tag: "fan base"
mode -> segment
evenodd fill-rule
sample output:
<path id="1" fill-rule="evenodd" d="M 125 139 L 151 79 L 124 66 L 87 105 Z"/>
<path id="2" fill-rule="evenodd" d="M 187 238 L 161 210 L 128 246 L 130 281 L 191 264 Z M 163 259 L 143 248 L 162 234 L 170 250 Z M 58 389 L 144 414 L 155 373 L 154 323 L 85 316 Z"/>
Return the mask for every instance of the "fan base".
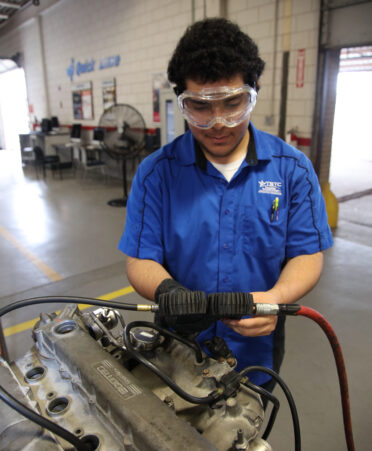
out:
<path id="1" fill-rule="evenodd" d="M 118 207 L 125 207 L 127 204 L 127 199 L 126 197 L 124 198 L 120 198 L 111 200 L 107 202 L 109 206 Z"/>

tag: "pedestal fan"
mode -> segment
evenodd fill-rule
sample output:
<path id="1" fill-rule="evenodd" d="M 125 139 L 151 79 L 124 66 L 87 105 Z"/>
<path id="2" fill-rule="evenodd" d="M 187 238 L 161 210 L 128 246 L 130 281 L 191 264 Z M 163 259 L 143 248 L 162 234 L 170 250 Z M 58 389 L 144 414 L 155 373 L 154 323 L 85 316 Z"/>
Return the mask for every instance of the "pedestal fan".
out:
<path id="1" fill-rule="evenodd" d="M 111 206 L 119 207 L 126 206 L 128 194 L 127 189 L 127 161 L 135 159 L 144 147 L 145 143 L 145 123 L 141 114 L 133 107 L 127 104 L 116 104 L 104 111 L 98 125 L 104 129 L 103 148 L 110 157 L 120 162 L 122 171 L 123 183 L 123 197 L 111 200 L 107 203 Z"/>

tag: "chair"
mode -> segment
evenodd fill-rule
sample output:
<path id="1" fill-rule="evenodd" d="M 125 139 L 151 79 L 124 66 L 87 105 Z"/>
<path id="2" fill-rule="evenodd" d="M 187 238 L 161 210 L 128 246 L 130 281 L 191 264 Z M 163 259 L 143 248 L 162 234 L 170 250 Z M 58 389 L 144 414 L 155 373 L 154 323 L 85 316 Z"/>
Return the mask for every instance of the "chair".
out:
<path id="1" fill-rule="evenodd" d="M 161 147 L 161 135 L 160 128 L 156 127 L 158 128 L 151 129 L 147 129 L 145 137 L 145 152 L 148 154 L 153 152 Z"/>
<path id="2" fill-rule="evenodd" d="M 54 145 L 53 147 L 57 153 L 63 154 L 66 149 L 70 149 L 71 155 L 70 160 L 72 161 L 75 159 L 80 159 L 81 145 L 81 132 L 82 128 L 81 124 L 73 124 L 71 129 L 70 136 L 70 140 L 68 143 L 61 145 L 62 144 Z"/>
<path id="3" fill-rule="evenodd" d="M 52 116 L 51 119 L 52 130 L 58 131 L 60 127 L 59 120 L 57 116 Z"/>
<path id="4" fill-rule="evenodd" d="M 46 169 L 50 169 L 52 172 L 53 178 L 57 170 L 62 180 L 62 169 L 72 168 L 72 162 L 61 162 L 59 156 L 55 155 L 51 156 L 45 156 L 45 155 L 41 147 L 35 146 L 33 150 L 35 157 L 34 163 L 37 175 L 38 175 L 37 168 L 40 167 L 43 172 L 43 178 L 46 179 Z"/>
<path id="5" fill-rule="evenodd" d="M 29 133 L 25 134 L 20 134 L 19 137 L 21 154 L 22 166 L 26 166 L 28 164 L 33 164 L 34 162 L 34 156 L 33 149 Z"/>
<path id="6" fill-rule="evenodd" d="M 81 143 L 81 130 L 82 128 L 81 124 L 73 124 L 71 129 L 70 140 L 71 143 Z"/>
<path id="7" fill-rule="evenodd" d="M 52 124 L 51 120 L 47 118 L 43 118 L 41 122 L 41 129 L 43 133 L 48 133 L 52 131 Z"/>
<path id="8" fill-rule="evenodd" d="M 93 131 L 93 139 L 90 145 L 84 146 L 82 148 L 83 152 L 82 159 L 82 163 L 85 171 L 94 170 L 99 170 L 105 176 L 105 171 L 106 163 L 102 159 L 102 153 L 103 149 L 102 145 L 104 137 L 104 128 L 100 127 L 95 127 Z"/>

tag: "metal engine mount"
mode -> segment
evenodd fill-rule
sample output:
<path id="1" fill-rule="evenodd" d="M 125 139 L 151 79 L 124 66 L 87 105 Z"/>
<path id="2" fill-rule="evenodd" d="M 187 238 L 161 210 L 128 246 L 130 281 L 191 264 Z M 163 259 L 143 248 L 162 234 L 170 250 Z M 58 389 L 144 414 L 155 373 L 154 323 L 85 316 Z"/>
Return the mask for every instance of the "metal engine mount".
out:
<path id="1" fill-rule="evenodd" d="M 265 413 L 260 396 L 241 383 L 232 393 L 216 402 L 208 404 L 193 404 L 180 397 L 161 379 L 141 363 L 136 362 L 125 348 L 123 338 L 124 321 L 118 312 L 106 308 L 83 314 L 76 305 L 69 304 L 58 314 L 42 314 L 33 331 L 34 346 L 23 357 L 9 364 L 0 360 L 0 378 L 5 389 L 28 407 L 85 440 L 93 450 L 108 451 L 172 451 L 209 450 L 232 451 L 237 450 L 272 451 L 271 446 L 259 436 Z M 196 359 L 194 350 L 182 342 L 164 337 L 160 332 L 150 327 L 133 327 L 130 332 L 132 347 L 185 391 L 202 399 L 218 389 L 225 376 L 235 371 L 236 361 L 231 357 L 216 360 L 203 355 L 202 360 Z M 3 403 L 0 419 L 0 449 L 35 451 L 73 450 L 72 445 L 59 437 L 35 424 Z"/>

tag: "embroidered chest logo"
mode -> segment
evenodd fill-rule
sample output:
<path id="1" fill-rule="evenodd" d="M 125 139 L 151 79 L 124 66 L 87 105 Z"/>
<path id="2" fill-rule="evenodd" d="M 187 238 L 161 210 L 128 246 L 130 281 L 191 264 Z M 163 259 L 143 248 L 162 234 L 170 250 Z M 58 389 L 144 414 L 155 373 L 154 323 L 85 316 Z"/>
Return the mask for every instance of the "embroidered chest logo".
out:
<path id="1" fill-rule="evenodd" d="M 282 195 L 282 182 L 265 181 L 261 180 L 257 183 L 259 183 L 259 193 L 267 194 Z"/>

